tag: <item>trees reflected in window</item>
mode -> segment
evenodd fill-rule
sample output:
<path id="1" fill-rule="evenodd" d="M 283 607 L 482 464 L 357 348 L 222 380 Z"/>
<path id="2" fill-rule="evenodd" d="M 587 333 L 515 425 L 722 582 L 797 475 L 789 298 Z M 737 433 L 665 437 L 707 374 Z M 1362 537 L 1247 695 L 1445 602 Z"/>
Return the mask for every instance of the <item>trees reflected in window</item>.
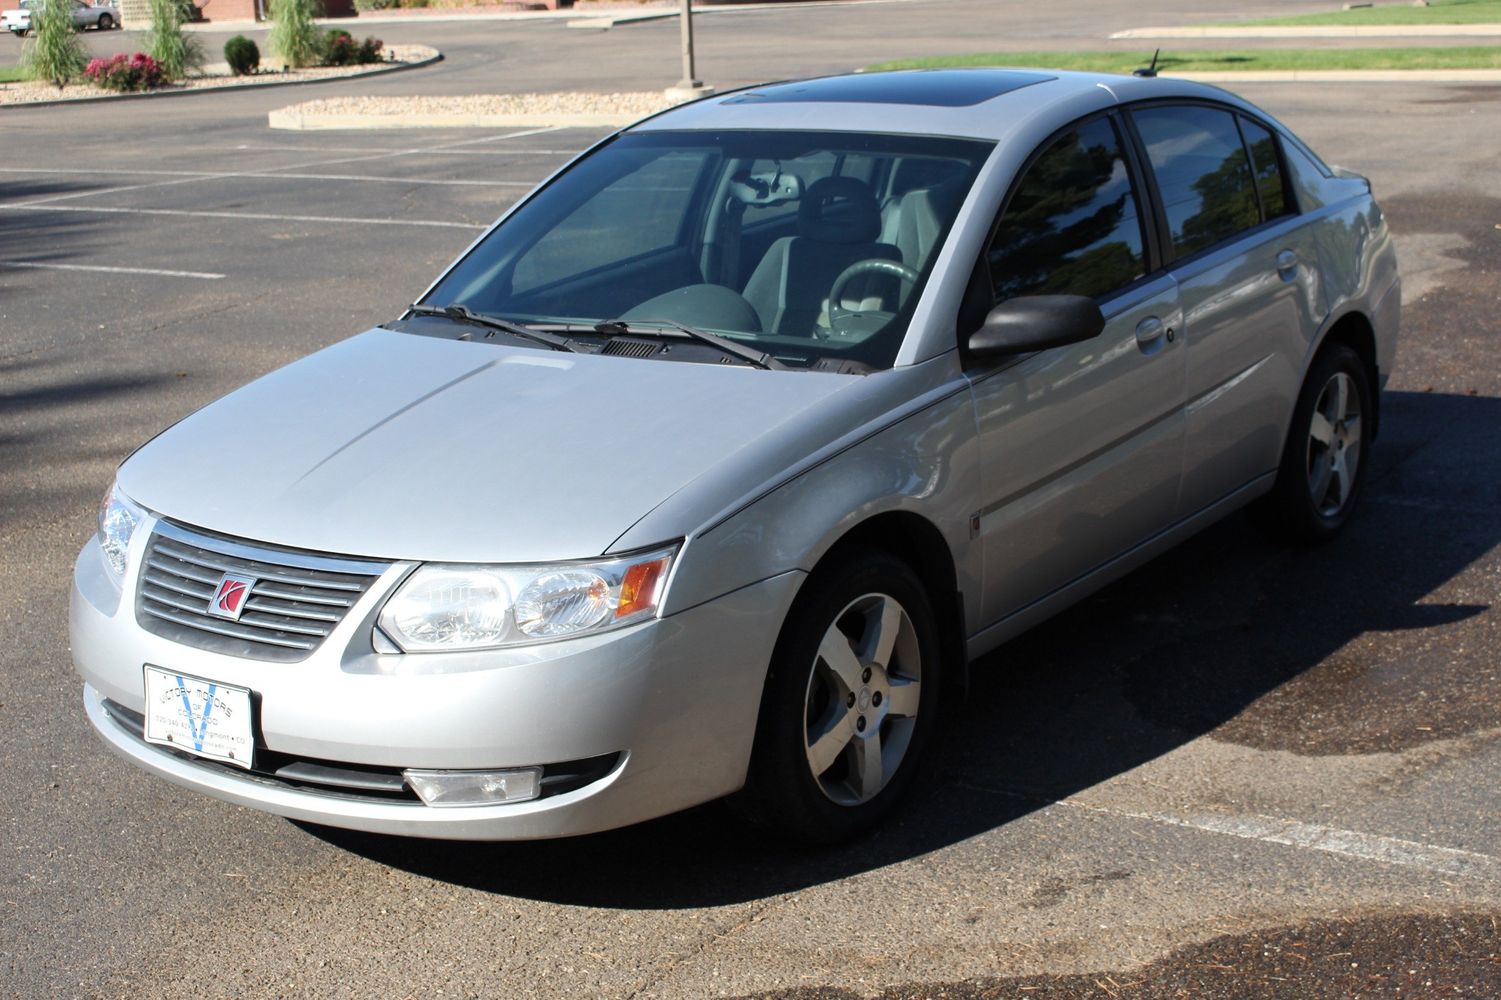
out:
<path id="1" fill-rule="evenodd" d="M 1026 294 L 1077 294 L 1100 298 L 1144 275 L 1145 266 L 1138 206 L 1115 127 L 1108 118 L 1098 118 L 1061 137 L 1035 161 L 1011 199 L 987 257 L 997 302 Z"/>
<path id="2" fill-rule="evenodd" d="M 1262 221 L 1250 166 L 1234 116 L 1230 112 L 1201 106 L 1147 108 L 1132 113 L 1165 206 L 1175 256 L 1181 257 L 1200 251 Z"/>

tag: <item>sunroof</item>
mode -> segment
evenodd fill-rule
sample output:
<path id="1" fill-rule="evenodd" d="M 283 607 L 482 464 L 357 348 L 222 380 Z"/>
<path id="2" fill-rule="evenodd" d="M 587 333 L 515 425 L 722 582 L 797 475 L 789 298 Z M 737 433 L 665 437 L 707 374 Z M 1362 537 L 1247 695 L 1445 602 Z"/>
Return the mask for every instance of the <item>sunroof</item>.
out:
<path id="1" fill-rule="evenodd" d="M 724 104 L 806 102 L 899 104 L 942 107 L 972 106 L 1029 85 L 1055 79 L 1047 74 L 1012 70 L 951 69 L 884 72 L 815 79 L 768 85 L 734 95 L 724 100 Z"/>

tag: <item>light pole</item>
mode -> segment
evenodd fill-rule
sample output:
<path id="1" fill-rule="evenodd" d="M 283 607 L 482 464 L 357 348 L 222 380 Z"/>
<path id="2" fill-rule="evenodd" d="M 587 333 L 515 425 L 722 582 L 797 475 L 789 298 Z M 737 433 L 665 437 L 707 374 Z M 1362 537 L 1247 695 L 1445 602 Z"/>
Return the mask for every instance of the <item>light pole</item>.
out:
<path id="1" fill-rule="evenodd" d="M 692 21 L 691 0 L 681 0 L 680 31 L 683 78 L 675 85 L 667 89 L 666 95 L 669 99 L 680 102 L 713 93 L 714 88 L 698 80 L 695 75 Z"/>

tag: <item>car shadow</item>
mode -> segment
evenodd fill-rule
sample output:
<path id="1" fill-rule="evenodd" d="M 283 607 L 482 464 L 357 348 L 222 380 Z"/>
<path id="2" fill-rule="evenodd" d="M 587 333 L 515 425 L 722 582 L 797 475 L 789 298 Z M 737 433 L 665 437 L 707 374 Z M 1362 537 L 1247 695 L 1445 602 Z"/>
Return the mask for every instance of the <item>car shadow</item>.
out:
<path id="1" fill-rule="evenodd" d="M 577 905 L 634 909 L 672 909 L 737 903 L 821 884 L 927 854 L 992 829 L 1139 766 L 1206 734 L 1218 740 L 1307 754 L 1350 754 L 1460 735 L 1493 724 L 1497 706 L 1477 699 L 1468 669 L 1425 632 L 1459 628 L 1490 605 L 1437 601 L 1448 584 L 1501 541 L 1501 399 L 1389 392 L 1363 506 L 1342 537 L 1315 550 L 1292 549 L 1269 541 L 1239 516 L 1228 519 L 975 664 L 968 697 L 955 706 L 917 793 L 879 830 L 852 844 L 822 851 L 789 846 L 741 825 L 723 807 L 711 805 L 627 829 L 562 841 L 486 844 L 422 841 L 306 826 L 307 831 L 341 848 L 406 871 L 492 893 Z M 1409 725 L 1392 704 L 1415 683 L 1424 687 L 1427 725 Z"/>

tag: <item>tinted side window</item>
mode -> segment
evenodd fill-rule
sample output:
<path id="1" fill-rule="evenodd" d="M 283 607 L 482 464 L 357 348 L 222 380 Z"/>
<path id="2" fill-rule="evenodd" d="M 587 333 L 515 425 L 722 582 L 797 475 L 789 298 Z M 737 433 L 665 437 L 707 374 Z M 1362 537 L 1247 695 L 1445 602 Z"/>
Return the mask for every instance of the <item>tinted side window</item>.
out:
<path id="1" fill-rule="evenodd" d="M 1250 153 L 1263 212 L 1266 220 L 1289 214 L 1288 202 L 1275 138 L 1269 130 L 1248 119 L 1241 118 L 1241 127 Z"/>
<path id="2" fill-rule="evenodd" d="M 1115 127 L 1109 119 L 1101 118 L 1085 124 L 1059 139 L 1031 165 L 1008 205 L 987 258 L 997 302 L 1026 294 L 1075 294 L 1100 297 L 1144 275 L 1143 239 L 1137 202 Z"/>
<path id="3" fill-rule="evenodd" d="M 641 167 L 609 184 L 543 237 L 517 261 L 512 282 L 514 291 L 524 291 L 562 276 L 570 276 L 675 245 L 690 200 L 687 196 L 711 155 L 703 151 L 674 151 L 648 159 Z"/>
<path id="4" fill-rule="evenodd" d="M 1250 166 L 1232 113 L 1204 106 L 1147 108 L 1132 113 L 1142 139 L 1164 203 L 1175 254 L 1181 257 L 1208 247 L 1261 222 Z"/>

